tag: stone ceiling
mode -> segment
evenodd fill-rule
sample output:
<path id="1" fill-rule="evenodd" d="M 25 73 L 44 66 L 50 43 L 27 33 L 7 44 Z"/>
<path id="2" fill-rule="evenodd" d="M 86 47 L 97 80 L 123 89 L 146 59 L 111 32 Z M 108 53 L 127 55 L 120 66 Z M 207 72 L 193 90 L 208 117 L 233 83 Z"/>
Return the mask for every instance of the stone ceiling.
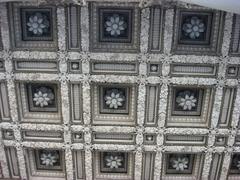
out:
<path id="1" fill-rule="evenodd" d="M 181 3 L 148 4 L 144 1 L 118 2 L 102 1 L 90 2 L 82 1 L 78 4 L 42 2 L 26 2 L 0 3 L 0 151 L 0 178 L 39 180 L 43 178 L 49 180 L 82 180 L 99 179 L 110 180 L 116 179 L 132 180 L 189 179 L 234 180 L 240 178 L 240 134 L 239 128 L 240 98 L 239 80 L 240 63 L 239 58 L 240 16 L 212 9 Z"/>

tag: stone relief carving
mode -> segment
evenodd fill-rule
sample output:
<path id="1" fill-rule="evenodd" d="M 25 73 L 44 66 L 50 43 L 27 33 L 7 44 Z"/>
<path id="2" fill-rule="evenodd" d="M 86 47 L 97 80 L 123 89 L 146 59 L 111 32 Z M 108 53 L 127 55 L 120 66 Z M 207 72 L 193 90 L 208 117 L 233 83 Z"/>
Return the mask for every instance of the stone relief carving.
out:
<path id="1" fill-rule="evenodd" d="M 66 10 L 62 6 L 56 7 L 56 17 L 53 21 L 57 34 L 53 38 L 55 44 L 48 46 L 53 49 L 58 46 L 59 51 L 43 51 L 35 44 L 37 48 L 33 51 L 22 49 L 15 50 L 10 48 L 11 41 L 8 30 L 11 25 L 8 22 L 7 7 L 5 3 L 0 3 L 1 33 L 3 49 L 0 53 L 0 59 L 4 67 L 0 74 L 1 81 L 6 81 L 7 96 L 9 103 L 9 118 L 2 119 L 2 108 L 0 112 L 1 116 L 0 127 L 1 131 L 13 130 L 14 139 L 7 138 L 9 133 L 0 137 L 0 151 L 4 153 L 4 147 L 12 146 L 16 151 L 16 159 L 19 164 L 19 173 L 11 174 L 8 169 L 7 158 L 14 155 L 4 155 L 0 158 L 3 177 L 15 177 L 27 178 L 26 166 L 25 149 L 49 149 L 58 150 L 62 148 L 66 163 L 66 171 L 62 174 L 47 174 L 47 176 L 57 176 L 61 178 L 73 179 L 75 172 L 73 168 L 73 151 L 84 152 L 84 157 L 77 155 L 83 163 L 80 168 L 85 165 L 85 174 L 89 175 L 84 177 L 79 170 L 78 179 L 92 179 L 93 161 L 96 152 L 107 152 L 118 151 L 132 153 L 135 158 L 128 156 L 130 165 L 125 179 L 141 179 L 143 162 L 142 155 L 146 152 L 156 153 L 154 158 L 153 171 L 144 169 L 145 173 L 152 172 L 155 179 L 160 179 L 165 170 L 163 164 L 166 152 L 182 153 L 186 154 L 193 153 L 198 157 L 202 152 L 205 156 L 199 159 L 199 169 L 205 169 L 201 177 L 206 179 L 210 173 L 211 162 L 216 162 L 212 156 L 216 152 L 225 154 L 222 163 L 222 171 L 218 173 L 222 180 L 227 177 L 232 154 L 239 152 L 239 148 L 234 145 L 234 138 L 238 134 L 237 127 L 239 116 L 239 92 L 237 88 L 235 101 L 231 102 L 233 105 L 232 120 L 230 124 L 233 129 L 228 126 L 219 130 L 217 126 L 221 110 L 221 104 L 225 95 L 221 91 L 226 87 L 238 87 L 238 80 L 233 78 L 239 63 L 238 59 L 228 55 L 232 29 L 232 15 L 228 13 L 224 22 L 225 26 L 223 30 L 223 44 L 220 49 L 224 56 L 192 55 L 176 55 L 169 52 L 172 46 L 173 24 L 174 13 L 172 4 L 165 6 L 166 14 L 163 18 L 164 27 L 163 34 L 163 53 L 157 55 L 148 51 L 148 43 L 152 43 L 147 37 L 150 24 L 150 16 L 149 5 L 140 4 L 142 15 L 141 26 L 137 35 L 141 33 L 139 47 L 140 53 L 99 53 L 89 52 L 89 29 L 88 22 L 89 18 L 88 5 L 87 1 L 73 2 L 84 6 L 80 6 L 81 20 L 81 45 L 82 51 L 67 51 L 66 40 Z M 135 97 L 138 101 L 134 105 L 136 109 L 136 124 L 123 127 L 102 125 L 98 127 L 91 124 L 91 83 L 126 84 L 137 85 Z M 172 84 L 188 86 L 206 86 L 217 89 L 213 103 L 213 109 L 208 127 L 189 128 L 165 127 L 167 112 L 169 88 Z M 44 82 L 48 83 L 60 82 L 58 89 L 61 95 L 60 106 L 62 121 L 55 124 L 44 123 L 40 124 L 28 122 L 20 124 L 21 119 L 19 115 L 18 96 L 16 89 L 19 89 L 17 82 Z M 90 74 L 90 60 L 94 60 L 100 63 L 104 60 L 110 62 L 122 61 L 127 64 L 137 60 L 140 71 L 133 75 L 125 74 L 118 75 L 114 74 Z M 186 76 L 170 76 L 170 66 L 174 63 L 194 63 L 217 65 L 223 68 L 216 72 L 217 76 L 194 76 L 190 73 Z M 14 59 L 36 60 L 59 60 L 59 72 L 50 74 L 46 71 L 36 72 L 16 72 L 13 64 Z M 160 93 L 152 93 L 159 97 L 157 113 L 157 122 L 152 126 L 144 126 L 146 96 L 149 94 L 145 89 L 148 84 L 155 85 L 161 85 Z M 93 143 L 92 139 L 93 131 L 109 133 L 115 132 L 129 134 L 136 132 L 136 143 L 129 145 L 119 143 L 113 144 L 103 144 Z M 76 102 L 75 107 L 80 109 L 77 103 L 82 103 L 82 115 L 78 116 L 82 123 L 73 125 L 70 115 L 71 104 L 69 100 L 70 88 L 68 83 L 81 83 L 82 102 Z M 41 142 L 22 140 L 22 130 L 44 131 L 43 130 L 63 132 L 63 142 L 53 142 L 49 140 Z M 164 143 L 164 136 L 173 135 L 191 135 L 208 136 L 207 145 L 179 145 L 172 147 Z M 48 27 L 46 21 L 42 21 L 40 15 L 32 17 L 26 25 L 28 30 L 34 35 L 40 36 Z M 108 26 L 105 22 L 104 27 L 109 29 L 110 34 L 118 35 L 125 30 L 121 18 L 115 17 L 114 24 Z M 34 103 L 39 108 L 48 106 L 53 98 L 45 92 L 37 93 Z M 195 22 L 191 23 L 193 29 L 183 28 L 190 35 L 194 30 L 194 38 L 200 37 L 207 25 L 203 25 L 194 18 Z M 187 110 L 192 110 L 198 101 L 194 102 L 196 97 L 190 93 L 186 99 L 186 93 L 184 103 L 180 108 Z M 185 160 L 174 164 L 175 170 L 188 169 L 191 160 Z M 123 161 L 119 161 L 113 156 L 109 169 L 116 169 L 123 165 Z M 228 135 L 226 144 L 222 144 L 220 138 Z M 228 65 L 237 65 L 235 69 L 226 70 Z M 156 142 L 152 144 L 146 142 L 156 138 Z M 102 178 L 122 178 L 116 175 Z M 122 107 L 121 102 L 117 101 L 117 108 Z M 24 3 L 26 7 L 36 5 Z M 201 72 L 207 71 L 208 68 L 202 68 Z M 215 140 L 222 145 L 214 145 Z M 186 7 L 190 8 L 197 8 L 192 5 Z M 1 90 L 3 93 L 5 87 L 1 86 Z M 180 98 L 179 105 L 184 102 Z M 238 167 L 236 162 L 234 172 Z M 42 4 L 49 5 L 49 1 Z M 233 135 L 229 136 L 229 129 Z M 84 139 L 80 141 L 71 139 Z M 57 158 L 53 158 L 53 164 Z M 72 137 L 73 132 L 77 134 Z M 112 5 L 117 6 L 117 2 Z M 198 24 L 198 29 L 194 25 Z"/>

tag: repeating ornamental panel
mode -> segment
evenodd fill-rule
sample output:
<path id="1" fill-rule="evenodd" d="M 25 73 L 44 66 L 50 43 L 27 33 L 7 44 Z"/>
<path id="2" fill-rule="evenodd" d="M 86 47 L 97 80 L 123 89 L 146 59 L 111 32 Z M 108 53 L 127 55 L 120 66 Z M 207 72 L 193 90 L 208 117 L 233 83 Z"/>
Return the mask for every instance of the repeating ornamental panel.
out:
<path id="1" fill-rule="evenodd" d="M 138 52 L 140 44 L 139 41 L 140 14 L 137 4 L 133 3 L 102 3 L 92 2 L 90 12 L 91 17 L 90 22 L 90 49 L 97 52 L 101 51 L 120 52 Z"/>
<path id="2" fill-rule="evenodd" d="M 61 115 L 61 102 L 59 89 L 57 84 L 55 83 L 51 83 L 47 84 L 42 82 L 43 83 L 27 83 L 21 82 L 23 83 L 17 83 L 16 85 L 18 90 L 18 94 L 19 112 L 21 116 L 21 121 L 26 122 L 31 122 L 52 123 L 60 123 L 62 118 Z"/>
<path id="3" fill-rule="evenodd" d="M 13 3 L 9 5 L 10 12 L 9 10 L 11 28 L 12 32 L 11 31 L 12 49 L 22 49 L 45 50 L 53 50 L 57 48 L 57 38 L 56 15 L 56 7 L 52 6 L 42 6 L 40 7 L 34 4 Z"/>
<path id="4" fill-rule="evenodd" d="M 213 93 L 214 93 L 212 88 L 202 87 L 194 88 L 196 87 L 178 86 L 171 86 L 170 89 L 168 109 L 167 126 L 174 126 L 179 127 L 183 126 L 196 127 L 208 127 L 209 125 L 209 119 L 211 114 L 211 110 L 213 97 Z"/>
<path id="5" fill-rule="evenodd" d="M 94 159 L 94 179 L 98 180 L 99 179 L 122 179 L 131 180 L 133 177 L 133 161 L 134 161 L 132 153 L 122 152 L 95 152 Z"/>
<path id="6" fill-rule="evenodd" d="M 126 0 L 106 1 L 44 0 L 33 2 L 18 2 L 0 3 L 0 178 L 8 179 L 51 180 L 93 180 L 143 180 L 176 179 L 213 180 L 224 179 L 235 180 L 240 178 L 239 162 L 240 142 L 239 121 L 240 109 L 239 73 L 240 63 L 238 58 L 239 34 L 238 15 L 185 3 L 164 1 L 134 1 Z"/>
<path id="7" fill-rule="evenodd" d="M 178 54 L 198 54 L 198 55 L 202 54 L 215 55 L 220 53 L 220 45 L 222 41 L 220 32 L 222 31 L 223 25 L 223 13 L 217 11 L 213 11 L 199 7 L 197 7 L 190 10 L 181 8 L 177 8 L 175 12 L 175 17 L 176 15 L 175 21 L 172 52 Z"/>
<path id="8" fill-rule="evenodd" d="M 34 149 L 28 149 L 26 159 L 27 163 L 27 167 L 29 170 L 29 178 L 33 180 L 38 178 L 41 177 L 52 178 L 65 179 L 65 163 L 64 158 L 63 151 L 59 150 L 47 149 L 38 149 L 32 150 Z"/>
<path id="9" fill-rule="evenodd" d="M 101 125 L 134 125 L 136 120 L 136 106 L 137 88 L 135 85 L 121 84 L 108 84 L 110 85 L 104 84 L 93 84 L 92 87 L 92 96 L 91 94 L 92 102 L 92 109 L 93 107 L 92 118 L 93 124 Z"/>
<path id="10" fill-rule="evenodd" d="M 164 156 L 164 161 L 162 162 L 167 162 L 163 164 L 163 168 L 162 179 L 179 179 L 186 178 L 197 179 L 201 179 L 201 177 L 199 175 L 199 171 L 201 171 L 201 167 L 203 159 L 203 156 L 200 154 L 190 154 L 180 153 L 182 154 L 174 153 L 166 153 Z"/>

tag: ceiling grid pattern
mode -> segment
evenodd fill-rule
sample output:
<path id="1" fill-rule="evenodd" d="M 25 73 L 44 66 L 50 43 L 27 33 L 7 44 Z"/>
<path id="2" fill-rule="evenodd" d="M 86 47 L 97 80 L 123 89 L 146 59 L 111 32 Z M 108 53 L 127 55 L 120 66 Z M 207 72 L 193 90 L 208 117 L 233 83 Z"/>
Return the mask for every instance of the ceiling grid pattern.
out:
<path id="1" fill-rule="evenodd" d="M 109 52 L 99 53 L 90 51 L 90 35 L 89 22 L 91 17 L 89 13 L 89 3 L 80 7 L 80 14 L 81 50 L 69 52 L 67 44 L 67 8 L 58 5 L 56 13 L 57 23 L 58 50 L 50 51 L 32 50 L 34 51 L 15 50 L 11 49 L 11 35 L 9 31 L 10 24 L 7 3 L 0 3 L 0 23 L 3 48 L 0 52 L 0 60 L 3 60 L 5 72 L 0 72 L 0 82 L 6 82 L 9 101 L 10 117 L 11 121 L 5 122 L 0 120 L 0 131 L 12 130 L 15 138 L 11 140 L 5 140 L 0 132 L 0 152 L 4 152 L 6 147 L 14 147 L 16 150 L 20 179 L 28 179 L 26 149 L 58 149 L 63 150 L 65 159 L 65 171 L 66 179 L 75 179 L 74 151 L 84 151 L 84 172 L 86 180 L 91 180 L 95 178 L 95 152 L 116 151 L 134 153 L 133 164 L 133 179 L 138 180 L 142 179 L 144 164 L 144 158 L 147 151 L 155 154 L 153 180 L 161 179 L 165 171 L 164 167 L 165 153 L 188 153 L 203 154 L 201 178 L 206 180 L 211 174 L 211 167 L 216 153 L 224 154 L 219 179 L 224 180 L 228 177 L 232 154 L 240 152 L 239 146 L 235 146 L 235 139 L 240 133 L 238 129 L 240 110 L 240 97 L 239 80 L 235 78 L 228 78 L 226 74 L 230 65 L 240 65 L 239 57 L 229 55 L 233 18 L 233 14 L 227 12 L 224 21 L 223 38 L 221 46 L 221 55 L 210 56 L 206 55 L 175 55 L 172 51 L 175 21 L 174 16 L 175 10 L 173 6 L 167 7 L 164 14 L 163 47 L 163 53 L 159 54 L 149 52 L 149 38 L 151 22 L 151 7 L 141 8 L 140 45 L 140 53 L 119 53 Z M 93 84 L 133 84 L 137 86 L 136 121 L 135 125 L 117 126 L 105 124 L 101 125 L 96 125 L 92 123 L 93 104 L 92 95 Z M 173 86 L 208 87 L 215 89 L 210 117 L 210 127 L 168 127 L 168 120 L 169 99 Z M 57 124 L 21 122 L 21 117 L 19 110 L 17 84 L 23 82 L 39 82 L 59 84 L 61 97 L 61 102 L 62 122 Z M 138 61 L 138 75 L 92 74 L 91 60 L 98 62 L 114 62 L 119 61 L 127 64 Z M 171 76 L 172 64 L 214 65 L 218 66 L 217 77 L 187 76 Z M 58 71 L 53 73 L 41 72 L 16 72 L 15 67 L 15 59 L 33 60 L 56 60 L 59 66 Z M 218 125 L 224 99 L 225 87 L 237 88 L 234 103 L 230 127 L 219 128 Z M 155 126 L 145 126 L 146 117 L 148 86 L 159 86 L 157 117 L 157 122 Z M 80 83 L 82 95 L 82 124 L 75 124 L 71 122 L 71 86 L 75 83 Z M 94 143 L 95 133 L 114 133 L 135 134 L 135 144 L 114 143 L 112 144 Z M 197 146 L 193 145 L 180 145 L 173 146 L 165 144 L 166 135 L 187 135 L 206 136 L 206 144 Z M 45 141 L 41 142 L 24 140 L 23 131 L 39 131 L 62 132 L 64 141 L 59 142 Z M 6 153 L 1 153 L 0 159 L 3 177 L 11 177 Z M 148 76 L 148 67 L 150 63 L 161 63 L 161 76 Z M 81 61 L 82 72 L 77 74 L 69 72 L 69 61 Z M 156 144 L 145 144 L 145 134 L 153 134 L 156 138 Z M 226 145 L 216 146 L 215 143 L 218 136 L 228 137 Z M 73 137 L 74 133 L 83 133 L 83 142 L 75 143 Z M 117 7 L 118 3 L 112 4 Z M 34 6 L 37 4 L 29 4 Z"/>

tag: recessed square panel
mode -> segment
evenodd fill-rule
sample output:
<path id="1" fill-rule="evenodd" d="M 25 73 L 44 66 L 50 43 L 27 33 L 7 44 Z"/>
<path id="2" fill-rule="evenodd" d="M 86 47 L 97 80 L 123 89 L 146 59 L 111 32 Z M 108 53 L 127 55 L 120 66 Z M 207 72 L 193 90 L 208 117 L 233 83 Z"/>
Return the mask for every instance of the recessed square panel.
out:
<path id="1" fill-rule="evenodd" d="M 100 172 L 103 173 L 109 173 L 107 172 L 114 173 L 127 173 L 127 169 L 128 161 L 127 153 L 119 152 L 101 152 L 100 157 Z"/>
<path id="2" fill-rule="evenodd" d="M 213 96 L 214 92 L 212 88 L 201 86 L 203 87 L 189 86 L 177 86 L 173 85 L 170 89 L 168 102 L 168 113 L 167 126 L 182 126 L 187 127 L 185 126 L 194 127 L 205 127 L 209 125 L 209 120 L 211 116 L 213 103 Z"/>
<path id="3" fill-rule="evenodd" d="M 39 51 L 45 50 L 49 51 L 50 50 L 55 50 L 57 47 L 57 28 L 56 7 L 45 4 L 40 6 L 36 4 L 32 3 L 21 3 L 15 2 L 17 3 L 9 3 L 9 9 L 10 11 L 9 16 L 11 28 L 10 27 L 11 41 L 13 49 L 24 50 L 41 50 Z"/>
<path id="4" fill-rule="evenodd" d="M 200 116 L 201 114 L 202 103 L 203 95 L 203 89 L 198 89 L 190 88 L 192 89 L 180 88 L 175 88 L 173 91 L 172 113 L 172 115 L 189 115 Z"/>
<path id="5" fill-rule="evenodd" d="M 115 83 L 117 84 L 96 84 L 92 85 L 92 93 L 91 97 L 92 101 L 92 120 L 94 124 L 98 124 L 125 125 L 131 125 L 135 124 L 136 112 L 136 93 L 137 93 L 135 85 L 127 84 L 119 84 Z"/>
<path id="6" fill-rule="evenodd" d="M 76 60 L 71 60 L 71 62 L 70 60 L 68 64 L 69 66 L 68 71 L 71 73 L 81 73 L 81 62 Z"/>
<path id="7" fill-rule="evenodd" d="M 220 45 L 222 41 L 220 35 L 223 30 L 223 26 L 224 14 L 219 11 L 211 11 L 202 7 L 194 7 L 190 9 L 181 8 L 177 8 L 175 12 L 174 33 L 173 35 L 172 52 L 176 54 L 192 54 L 203 55 L 201 54 L 213 55 L 220 54 L 220 49 L 221 51 Z"/>
<path id="8" fill-rule="evenodd" d="M 104 9 L 100 8 L 99 11 L 100 35 L 100 42 L 112 42 L 116 41 L 117 42 L 131 42 L 131 38 L 132 32 L 131 34 L 132 24 L 132 10 L 130 9 L 120 9 L 122 10 L 110 8 L 112 9 Z"/>
<path id="9" fill-rule="evenodd" d="M 21 10 L 22 34 L 22 38 L 24 41 L 29 40 L 29 41 L 34 40 L 51 40 L 53 39 L 52 30 L 53 32 L 52 25 L 52 9 L 48 8 L 44 9 L 40 8 L 36 9 L 22 8 Z"/>
<path id="10" fill-rule="evenodd" d="M 27 153 L 25 157 L 26 159 L 26 168 L 28 169 L 28 173 L 29 179 L 57 179 L 61 180 L 65 179 L 65 168 L 64 151 L 56 149 L 27 149 L 26 152 Z"/>
<path id="11" fill-rule="evenodd" d="M 40 149 L 42 150 L 35 150 L 36 170 L 62 170 L 62 157 L 60 151 L 56 150 L 44 150 Z"/>
<path id="12" fill-rule="evenodd" d="M 3 139 L 9 140 L 13 140 L 14 138 L 14 132 L 11 130 L 3 130 L 2 133 Z"/>
<path id="13" fill-rule="evenodd" d="M 129 88 L 113 87 L 100 87 L 100 92 L 99 96 L 100 102 L 100 113 L 115 113 L 128 114 L 129 105 L 128 101 L 129 97 Z"/>
<path id="14" fill-rule="evenodd" d="M 180 16 L 181 25 L 179 31 L 179 43 L 182 44 L 209 44 L 210 42 L 211 29 L 212 19 L 212 13 L 206 13 L 188 12 L 184 12 L 184 11 L 180 13 L 181 18 Z"/>
<path id="15" fill-rule="evenodd" d="M 168 153 L 164 154 L 163 158 L 162 167 L 162 174 L 161 179 L 177 180 L 188 179 L 200 179 L 202 170 L 204 157 L 202 154 L 184 153 L 174 152 L 170 152 L 172 153 Z"/>
<path id="16" fill-rule="evenodd" d="M 81 132 L 77 133 L 73 133 L 72 136 L 72 141 L 75 143 L 83 142 L 84 138 L 84 137 L 83 133 L 79 133 Z"/>
<path id="17" fill-rule="evenodd" d="M 20 121 L 30 122 L 51 123 L 60 123 L 62 119 L 61 106 L 61 100 L 60 102 L 61 97 L 59 88 L 57 83 L 41 82 L 28 83 L 24 82 L 19 82 L 17 83 L 16 84 L 16 88 L 17 94 L 20 119 Z"/>
<path id="18" fill-rule="evenodd" d="M 108 3 L 110 2 L 101 3 L 93 2 L 91 5 L 90 28 L 90 47 L 92 51 L 96 51 L 100 52 L 104 51 L 113 52 L 137 52 L 139 49 L 139 44 L 140 46 L 139 39 L 140 19 L 139 8 L 136 3 Z"/>
<path id="19" fill-rule="evenodd" d="M 47 84 L 49 85 L 43 84 L 27 84 L 27 90 L 29 107 L 29 111 L 34 112 L 57 112 L 57 96 L 56 89 L 57 89 L 56 85 L 52 84 Z"/>
<path id="20" fill-rule="evenodd" d="M 128 152 L 116 151 L 103 151 L 101 152 L 94 152 L 93 166 L 94 168 L 93 173 L 94 171 L 94 178 L 92 179 L 98 180 L 102 179 L 107 180 L 107 179 L 111 180 L 115 179 L 122 180 L 122 179 L 127 180 L 131 180 L 135 178 L 133 178 L 134 168 L 134 162 L 133 153 Z"/>
<path id="21" fill-rule="evenodd" d="M 161 65 L 160 63 L 148 63 L 147 69 L 149 77 L 150 76 L 160 76 L 161 74 L 161 68 L 162 70 Z"/>
<path id="22" fill-rule="evenodd" d="M 239 73 L 239 66 L 237 65 L 231 65 L 227 66 L 226 74 L 227 78 L 237 78 Z"/>
<path id="23" fill-rule="evenodd" d="M 152 134 L 148 134 L 144 135 L 144 143 L 147 144 L 152 145 L 156 143 L 156 135 Z"/>
<path id="24" fill-rule="evenodd" d="M 166 174 L 192 174 L 193 167 L 194 155 L 192 154 L 167 154 L 166 172 Z"/>
<path id="25" fill-rule="evenodd" d="M 215 146 L 223 146 L 227 144 L 228 137 L 226 136 L 216 136 L 215 141 Z"/>

